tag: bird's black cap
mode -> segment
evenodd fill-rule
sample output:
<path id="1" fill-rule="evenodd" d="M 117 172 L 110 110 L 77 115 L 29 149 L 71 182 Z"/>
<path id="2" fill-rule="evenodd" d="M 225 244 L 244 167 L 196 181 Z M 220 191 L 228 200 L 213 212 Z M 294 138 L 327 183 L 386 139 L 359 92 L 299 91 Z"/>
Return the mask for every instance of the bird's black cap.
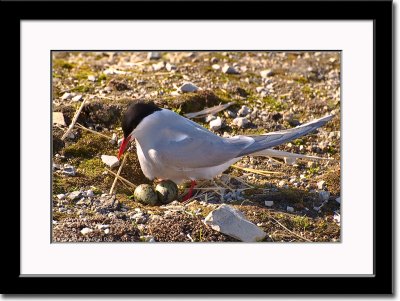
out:
<path id="1" fill-rule="evenodd" d="M 124 138 L 127 138 L 130 133 L 132 132 L 145 117 L 157 111 L 162 110 L 154 104 L 150 103 L 138 102 L 139 103 L 134 103 L 129 106 L 125 113 L 123 117 L 122 124 L 122 129 L 124 134 Z"/>

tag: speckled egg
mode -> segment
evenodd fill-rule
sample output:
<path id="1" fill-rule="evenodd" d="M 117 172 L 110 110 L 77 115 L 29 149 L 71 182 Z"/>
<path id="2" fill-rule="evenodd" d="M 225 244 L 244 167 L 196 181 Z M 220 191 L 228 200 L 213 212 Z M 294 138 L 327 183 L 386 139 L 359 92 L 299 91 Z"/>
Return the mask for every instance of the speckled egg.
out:
<path id="1" fill-rule="evenodd" d="M 137 186 L 134 192 L 134 198 L 135 200 L 148 205 L 155 205 L 158 201 L 157 193 L 156 192 L 152 186 L 147 184 L 142 184 L 138 186 Z"/>
<path id="2" fill-rule="evenodd" d="M 177 184 L 170 180 L 163 180 L 156 186 L 156 190 L 158 198 L 158 199 L 161 203 L 166 204 L 171 202 L 177 199 L 178 195 L 178 189 Z"/>

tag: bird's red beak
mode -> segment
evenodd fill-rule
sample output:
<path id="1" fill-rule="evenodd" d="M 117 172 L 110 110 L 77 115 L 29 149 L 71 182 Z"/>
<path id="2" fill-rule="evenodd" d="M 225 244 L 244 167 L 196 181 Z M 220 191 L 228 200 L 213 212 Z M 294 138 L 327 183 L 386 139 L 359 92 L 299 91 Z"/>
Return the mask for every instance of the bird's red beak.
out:
<path id="1" fill-rule="evenodd" d="M 125 151 L 128 145 L 131 140 L 131 136 L 126 137 L 128 138 L 124 138 L 121 144 L 118 154 L 118 161 L 122 155 Z"/>

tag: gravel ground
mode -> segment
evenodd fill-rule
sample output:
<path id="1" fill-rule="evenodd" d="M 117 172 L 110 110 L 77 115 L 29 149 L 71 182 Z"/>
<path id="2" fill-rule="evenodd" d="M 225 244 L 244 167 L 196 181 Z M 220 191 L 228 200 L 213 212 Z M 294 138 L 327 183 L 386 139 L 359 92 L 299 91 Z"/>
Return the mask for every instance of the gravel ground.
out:
<path id="1" fill-rule="evenodd" d="M 131 52 L 53 52 L 53 80 L 52 91 L 53 112 L 62 113 L 63 120 L 53 114 L 53 195 L 52 210 L 54 242 L 76 242 L 80 241 L 103 242 L 217 242 L 238 240 L 214 230 L 204 224 L 204 218 L 220 204 L 226 203 L 241 211 L 248 219 L 267 233 L 264 242 L 340 242 L 340 52 L 201 52 L 157 53 Z M 198 191 L 197 196 L 184 204 L 174 201 L 169 205 L 146 206 L 134 200 L 132 188 L 118 181 L 113 195 L 108 194 L 115 177 L 101 160 L 102 155 L 117 155 L 118 139 L 122 138 L 121 117 L 128 105 L 135 101 L 150 101 L 183 115 L 221 104 L 235 103 L 212 117 L 192 119 L 223 137 L 239 134 L 254 135 L 290 128 L 329 114 L 336 115 L 325 126 L 308 135 L 277 147 L 274 149 L 331 159 L 315 161 L 300 159 L 293 164 L 280 159 L 261 157 L 245 157 L 214 181 L 200 183 L 199 187 L 215 187 Z M 145 183 L 152 184 L 143 174 L 138 163 L 135 149 L 132 145 L 120 175 L 136 185 Z M 77 110 L 85 99 L 86 103 L 74 128 L 66 139 L 61 139 Z M 181 185 L 178 190 L 184 195 L 188 185 Z M 261 174 L 243 169 L 248 168 L 265 172 Z M 112 167 L 115 173 L 119 167 Z"/>

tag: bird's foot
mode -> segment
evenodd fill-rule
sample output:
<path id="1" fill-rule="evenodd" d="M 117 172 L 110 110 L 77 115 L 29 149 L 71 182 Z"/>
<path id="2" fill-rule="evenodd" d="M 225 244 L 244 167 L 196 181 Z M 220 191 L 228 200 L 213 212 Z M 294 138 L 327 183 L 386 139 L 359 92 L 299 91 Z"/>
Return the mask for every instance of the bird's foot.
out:
<path id="1" fill-rule="evenodd" d="M 183 198 L 181 202 L 184 202 L 188 200 L 192 197 L 193 193 L 193 188 L 194 190 L 195 185 L 197 185 L 196 181 L 192 180 L 191 183 L 191 185 L 189 191 Z"/>

